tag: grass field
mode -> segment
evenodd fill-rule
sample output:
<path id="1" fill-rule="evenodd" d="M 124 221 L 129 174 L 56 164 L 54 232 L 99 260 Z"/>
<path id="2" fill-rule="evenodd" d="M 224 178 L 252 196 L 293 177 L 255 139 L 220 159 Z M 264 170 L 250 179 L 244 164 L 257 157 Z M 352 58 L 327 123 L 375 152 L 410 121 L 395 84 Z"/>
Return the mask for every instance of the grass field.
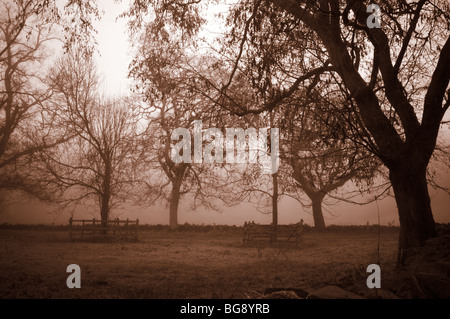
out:
<path id="1" fill-rule="evenodd" d="M 233 230 L 200 232 L 188 231 L 177 232 L 145 230 L 139 232 L 139 242 L 117 242 L 103 243 L 69 242 L 68 230 L 0 229 L 0 298 L 242 298 L 258 298 L 266 288 L 281 287 L 301 288 L 307 291 L 329 284 L 338 284 L 344 282 L 366 282 L 366 266 L 377 262 L 378 232 L 350 231 L 306 232 L 300 249 L 286 244 L 270 244 L 247 245 L 242 242 L 242 233 L 240 227 Z M 380 238 L 380 260 L 381 268 L 390 266 L 395 262 L 398 234 L 395 230 L 382 230 Z M 66 285 L 68 264 L 78 264 L 81 268 L 81 289 L 69 289 Z"/>

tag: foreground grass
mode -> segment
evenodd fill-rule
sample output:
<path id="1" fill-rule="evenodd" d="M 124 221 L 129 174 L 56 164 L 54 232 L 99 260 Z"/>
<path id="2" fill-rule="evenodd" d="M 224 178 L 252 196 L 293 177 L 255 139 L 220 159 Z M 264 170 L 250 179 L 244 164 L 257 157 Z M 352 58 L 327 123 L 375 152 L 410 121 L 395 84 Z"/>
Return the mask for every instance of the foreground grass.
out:
<path id="1" fill-rule="evenodd" d="M 272 245 L 265 244 L 249 246 L 242 243 L 240 230 L 222 232 L 212 231 L 202 233 L 194 232 L 140 231 L 138 243 L 101 243 L 69 242 L 67 230 L 22 230 L 0 229 L 0 298 L 240 298 L 256 298 L 268 287 L 301 288 L 307 291 L 328 284 L 335 284 L 344 279 L 364 282 L 367 277 L 365 270 L 367 265 L 378 262 L 378 234 L 360 231 L 348 232 L 333 231 L 324 233 L 307 232 L 304 236 L 304 241 L 300 249 L 286 244 Z M 380 264 L 388 266 L 394 263 L 398 236 L 397 231 L 382 231 L 380 243 Z M 66 285 L 67 276 L 66 269 L 69 264 L 78 264 L 81 268 L 81 289 L 68 289 Z"/>

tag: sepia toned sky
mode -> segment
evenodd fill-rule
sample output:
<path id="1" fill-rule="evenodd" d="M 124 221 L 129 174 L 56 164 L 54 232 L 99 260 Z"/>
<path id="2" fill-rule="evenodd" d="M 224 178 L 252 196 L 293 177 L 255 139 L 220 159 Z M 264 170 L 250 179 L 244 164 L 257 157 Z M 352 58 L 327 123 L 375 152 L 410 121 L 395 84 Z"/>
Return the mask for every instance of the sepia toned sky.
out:
<path id="1" fill-rule="evenodd" d="M 116 96 L 126 94 L 129 90 L 127 77 L 128 73 L 128 67 L 132 59 L 132 49 L 129 43 L 126 23 L 125 19 L 117 18 L 121 13 L 127 9 L 128 1 L 117 2 L 109 0 L 102 0 L 97 2 L 99 3 L 99 9 L 105 11 L 101 20 L 95 23 L 95 27 L 98 32 L 97 37 L 99 54 L 96 54 L 96 59 L 100 73 L 104 81 L 103 88 L 105 94 L 111 96 Z"/>
<path id="2" fill-rule="evenodd" d="M 96 57 L 100 73 L 104 82 L 102 88 L 104 95 L 115 96 L 127 94 L 130 82 L 127 80 L 128 68 L 132 55 L 132 49 L 129 45 L 125 19 L 120 19 L 116 22 L 116 17 L 127 8 L 128 2 L 124 1 L 119 3 L 109 0 L 101 0 L 98 7 L 105 12 L 100 21 L 95 25 L 98 31 L 97 37 L 99 53 Z M 377 203 L 373 203 L 362 206 L 354 204 L 342 203 L 324 208 L 325 223 L 341 225 L 347 224 L 358 225 L 377 223 L 379 210 L 381 224 L 387 224 L 393 222 L 398 225 L 398 216 L 395 201 L 391 196 Z M 188 210 L 189 195 L 181 199 L 179 211 L 179 223 L 208 224 L 216 224 L 241 225 L 246 221 L 251 220 L 262 223 L 271 223 L 271 215 L 266 215 L 259 212 L 250 203 L 231 208 L 224 208 L 222 212 L 207 211 L 202 209 L 194 212 Z M 0 210 L 0 223 L 54 224 L 68 224 L 69 212 L 55 212 L 53 207 L 43 205 L 31 199 L 20 198 L 4 209 Z M 168 224 L 169 212 L 165 202 L 161 201 L 158 205 L 146 208 L 134 207 L 127 207 L 115 213 L 121 218 L 140 219 L 142 224 Z M 279 224 L 297 223 L 302 218 L 309 225 L 313 224 L 311 209 L 303 209 L 299 203 L 291 199 L 284 199 L 280 202 L 279 211 Z M 442 190 L 429 189 L 434 217 L 437 222 L 450 222 L 450 196 Z M 450 172 L 439 172 L 438 177 L 440 185 L 450 187 Z M 450 141 L 450 130 L 448 125 L 442 128 L 441 140 Z M 80 208 L 76 213 L 78 218 L 93 218 L 87 212 Z"/>

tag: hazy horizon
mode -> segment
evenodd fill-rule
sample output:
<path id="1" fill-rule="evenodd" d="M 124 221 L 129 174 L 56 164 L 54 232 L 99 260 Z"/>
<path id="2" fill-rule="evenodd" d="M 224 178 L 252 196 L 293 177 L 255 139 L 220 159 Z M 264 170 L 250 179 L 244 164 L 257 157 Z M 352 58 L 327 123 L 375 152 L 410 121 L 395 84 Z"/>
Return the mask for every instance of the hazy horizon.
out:
<path id="1" fill-rule="evenodd" d="M 246 221 L 253 221 L 263 224 L 270 224 L 272 220 L 272 215 L 259 212 L 253 205 L 247 203 L 228 208 L 223 208 L 223 212 L 208 211 L 203 208 L 193 211 L 187 209 L 188 196 L 181 200 L 179 211 L 179 224 L 187 223 L 192 224 L 241 225 Z M 0 224 L 6 223 L 13 224 L 67 224 L 70 217 L 69 210 L 60 214 L 50 213 L 56 209 L 29 198 L 26 202 L 18 202 L 9 205 L 4 209 L 0 211 Z M 362 206 L 354 204 L 342 202 L 335 205 L 324 207 L 324 216 L 326 225 L 355 225 L 378 224 L 378 215 L 376 201 Z M 161 225 L 169 224 L 169 210 L 165 201 L 161 200 L 159 205 L 139 208 L 131 205 L 131 209 L 123 208 L 112 211 L 112 215 L 124 219 L 128 218 L 132 220 L 139 219 L 140 224 Z M 284 198 L 279 205 L 279 224 L 289 224 L 296 223 L 302 218 L 308 226 L 313 224 L 311 209 L 304 209 L 296 200 Z M 437 223 L 450 223 L 450 214 L 447 213 L 450 206 L 450 200 L 448 195 L 442 191 L 431 189 L 430 194 L 434 218 Z M 393 221 L 395 226 L 399 225 L 397 208 L 393 197 L 388 197 L 377 202 L 380 213 L 380 225 L 387 225 Z M 93 219 L 93 215 L 79 207 L 73 217 L 80 219 Z M 327 212 L 331 210 L 334 216 Z M 98 212 L 95 218 L 99 219 Z"/>

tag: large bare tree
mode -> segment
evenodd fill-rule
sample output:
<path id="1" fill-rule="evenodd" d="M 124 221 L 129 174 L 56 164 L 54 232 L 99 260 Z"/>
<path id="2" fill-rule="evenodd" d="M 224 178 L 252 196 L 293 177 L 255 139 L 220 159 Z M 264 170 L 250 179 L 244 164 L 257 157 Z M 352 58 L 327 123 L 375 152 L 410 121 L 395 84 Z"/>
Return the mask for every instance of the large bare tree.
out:
<path id="1" fill-rule="evenodd" d="M 332 73 L 340 77 L 348 92 L 349 99 L 355 103 L 354 110 L 361 120 L 361 125 L 368 131 L 372 150 L 388 168 L 398 208 L 401 226 L 398 264 L 403 262 L 405 249 L 421 244 L 425 240 L 435 235 L 435 227 L 428 193 L 426 177 L 427 166 L 435 148 L 441 121 L 450 104 L 447 94 L 450 72 L 450 41 L 445 34 L 448 29 L 448 2 L 423 0 L 415 3 L 408 3 L 401 1 L 387 1 L 381 7 L 383 18 L 380 28 L 370 28 L 367 23 L 370 14 L 364 1 L 278 1 L 266 7 L 269 11 L 281 12 L 300 22 L 302 27 L 315 33 L 326 51 L 326 60 L 323 66 L 332 65 Z M 318 69 L 311 66 L 309 73 Z M 254 8 L 259 5 L 255 1 Z"/>
<path id="2" fill-rule="evenodd" d="M 132 203 L 138 194 L 140 187 L 145 181 L 142 174 L 144 159 L 144 153 L 138 118 L 134 112 L 133 102 L 126 99 L 109 99 L 100 97 L 98 91 L 98 78 L 94 62 L 86 57 L 81 51 L 73 50 L 59 60 L 53 70 L 52 80 L 56 96 L 52 106 L 57 112 L 55 119 L 73 137 L 70 141 L 41 153 L 41 158 L 49 175 L 46 181 L 54 190 L 61 192 L 61 204 L 82 204 L 93 205 L 98 210 L 100 218 L 104 224 L 108 219 L 112 210 L 117 204 L 127 202 Z"/>
<path id="3" fill-rule="evenodd" d="M 52 58 L 51 50 L 55 51 L 63 44 L 68 48 L 78 42 L 82 42 L 86 52 L 93 50 L 90 40 L 92 31 L 92 17 L 99 17 L 95 4 L 83 3 L 79 1 L 69 1 L 63 8 L 54 1 L 22 0 L 5 0 L 0 3 L 0 191 L 20 190 L 42 199 L 50 200 L 52 194 L 45 191 L 40 179 L 40 172 L 35 154 L 43 150 L 51 148 L 69 139 L 70 134 L 55 134 L 59 129 L 54 120 L 55 114 L 50 102 L 53 96 L 53 87 L 46 81 L 49 62 Z"/>
<path id="4" fill-rule="evenodd" d="M 325 229 L 325 222 L 322 210 L 322 203 L 326 197 L 351 181 L 360 186 L 356 194 L 367 192 L 370 187 L 375 188 L 373 182 L 380 164 L 376 157 L 358 140 L 364 132 L 351 130 L 350 114 L 343 113 L 341 104 L 346 103 L 345 99 L 340 98 L 325 88 L 316 88 L 308 94 L 299 94 L 290 98 L 287 104 L 278 108 L 282 115 L 282 120 L 279 124 L 284 133 L 283 148 L 283 159 L 291 168 L 291 173 L 296 185 L 301 188 L 311 201 L 312 212 L 316 229 Z M 354 196 L 354 192 L 348 192 L 340 199 L 345 200 Z M 292 107 L 296 103 L 298 107 Z"/>
<path id="5" fill-rule="evenodd" d="M 38 151 L 55 145 L 61 140 L 52 138 L 51 130 L 52 126 L 43 115 L 49 113 L 46 104 L 53 92 L 44 82 L 45 74 L 40 66 L 45 62 L 46 44 L 53 39 L 50 30 L 51 24 L 40 19 L 41 15 L 49 14 L 35 1 L 5 1 L 0 4 L 1 11 L 0 18 L 0 111 L 0 189 L 20 189 L 35 195 L 43 196 L 33 181 L 30 170 L 24 168 L 30 161 L 33 154 Z"/>
<path id="6" fill-rule="evenodd" d="M 189 56 L 189 52 L 185 48 L 186 43 L 175 35 L 171 35 L 164 29 L 157 25 L 148 24 L 139 41 L 139 49 L 131 67 L 131 75 L 135 81 L 136 91 L 140 93 L 145 103 L 141 108 L 141 114 L 145 122 L 148 123 L 146 133 L 147 138 L 145 149 L 149 157 L 155 158 L 157 166 L 153 160 L 152 167 L 158 167 L 163 174 L 155 174 L 155 178 L 148 185 L 152 194 L 157 188 L 162 198 L 166 199 L 169 205 L 169 224 L 173 229 L 178 226 L 179 205 L 182 197 L 188 193 L 192 195 L 191 208 L 195 209 L 200 206 L 213 210 L 218 210 L 217 202 L 222 200 L 231 205 L 235 201 L 224 195 L 228 176 L 223 171 L 223 165 L 203 162 L 203 147 L 208 141 L 203 138 L 204 130 L 211 126 L 225 127 L 212 120 L 220 118 L 214 108 L 211 100 L 206 97 L 204 93 L 205 87 L 200 85 L 202 81 L 190 64 L 201 64 L 197 58 Z M 183 158 L 181 162 L 175 161 L 173 155 L 175 145 L 180 141 L 189 144 L 188 150 L 178 151 Z M 189 136 L 173 136 L 177 129 L 185 129 Z M 196 152 L 200 152 L 202 163 L 198 163 L 194 158 Z M 206 127 L 199 127 L 199 122 Z"/>

